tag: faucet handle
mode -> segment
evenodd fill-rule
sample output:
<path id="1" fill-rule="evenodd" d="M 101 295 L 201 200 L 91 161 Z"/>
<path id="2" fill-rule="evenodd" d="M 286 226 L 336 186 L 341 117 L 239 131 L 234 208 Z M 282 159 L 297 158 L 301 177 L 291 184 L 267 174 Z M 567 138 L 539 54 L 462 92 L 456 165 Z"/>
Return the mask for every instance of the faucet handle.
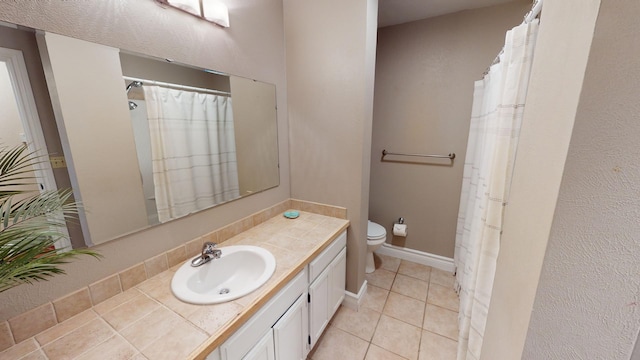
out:
<path id="1" fill-rule="evenodd" d="M 222 256 L 222 252 L 221 250 L 216 248 L 218 244 L 211 242 L 204 242 L 201 257 L 204 258 L 209 258 L 218 259 Z"/>
<path id="2" fill-rule="evenodd" d="M 215 248 L 217 247 L 217 243 L 211 242 L 205 242 L 203 245 L 202 250 L 202 254 L 208 254 L 213 253 Z"/>

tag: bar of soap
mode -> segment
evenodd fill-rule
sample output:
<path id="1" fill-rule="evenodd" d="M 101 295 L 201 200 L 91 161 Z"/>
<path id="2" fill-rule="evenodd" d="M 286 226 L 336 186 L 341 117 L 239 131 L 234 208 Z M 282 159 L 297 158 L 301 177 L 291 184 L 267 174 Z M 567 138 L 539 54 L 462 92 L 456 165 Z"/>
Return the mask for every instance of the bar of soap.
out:
<path id="1" fill-rule="evenodd" d="M 291 219 L 295 219 L 295 218 L 299 217 L 299 212 L 297 211 L 287 211 L 283 213 L 284 217 Z"/>

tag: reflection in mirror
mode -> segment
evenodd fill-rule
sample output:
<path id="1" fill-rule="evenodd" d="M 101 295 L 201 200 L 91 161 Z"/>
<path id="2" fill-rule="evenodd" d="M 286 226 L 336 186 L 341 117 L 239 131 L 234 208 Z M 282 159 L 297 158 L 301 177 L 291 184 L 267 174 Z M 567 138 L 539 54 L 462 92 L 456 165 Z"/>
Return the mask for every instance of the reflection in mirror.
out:
<path id="1" fill-rule="evenodd" d="M 150 224 L 166 221 L 240 197 L 236 152 L 233 105 L 231 92 L 218 89 L 230 89 L 230 76 L 209 73 L 199 69 L 181 67 L 175 71 L 167 72 L 167 65 L 175 69 L 175 65 L 120 53 L 120 58 L 128 96 L 128 106 L 131 111 L 134 136 L 141 176 L 147 214 Z M 179 72 L 181 84 L 158 81 L 170 78 L 175 79 Z M 200 85 L 201 87 L 184 85 L 188 83 Z"/>
<path id="2" fill-rule="evenodd" d="M 40 39 L 42 57 L 70 172 L 76 198 L 81 200 L 87 211 L 80 215 L 85 240 L 89 245 L 101 243 L 122 235 L 183 216 L 276 186 L 279 182 L 275 85 L 131 54 L 112 48 L 46 32 Z"/>
<path id="3" fill-rule="evenodd" d="M 0 22 L 0 58 L 6 67 L 9 75 L 0 81 L 5 90 L 2 91 L 2 101 L 10 101 L 14 104 L 3 102 L 0 135 L 0 143 L 5 147 L 25 141 L 29 149 L 44 156 L 48 154 L 51 158 L 51 163 L 41 162 L 33 164 L 39 183 L 39 189 L 44 190 L 64 189 L 71 187 L 68 174 L 62 154 L 62 148 L 59 137 L 41 60 L 34 30 Z M 83 236 L 77 222 L 70 222 L 68 228 L 74 242 L 73 247 L 84 247 Z M 60 248 L 72 245 L 65 241 L 61 241 L 55 245 Z M 11 114 L 13 110 L 17 109 L 17 116 Z M 13 126 L 5 127 L 12 122 Z"/>

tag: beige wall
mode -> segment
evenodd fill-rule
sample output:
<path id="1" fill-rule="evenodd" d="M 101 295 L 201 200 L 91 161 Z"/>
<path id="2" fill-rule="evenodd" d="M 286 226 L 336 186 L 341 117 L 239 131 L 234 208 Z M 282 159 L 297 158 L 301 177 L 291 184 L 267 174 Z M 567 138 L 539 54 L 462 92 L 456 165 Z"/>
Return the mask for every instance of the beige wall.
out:
<path id="1" fill-rule="evenodd" d="M 284 0 L 285 29 L 287 49 L 286 54 L 289 101 L 288 113 L 291 130 L 290 149 L 292 196 L 299 199 L 337 205 L 346 207 L 351 225 L 348 231 L 347 256 L 347 290 L 356 294 L 364 280 L 364 260 L 366 253 L 366 227 L 368 203 L 370 150 L 377 8 L 377 0 L 331 1 L 310 1 Z"/>
<path id="2" fill-rule="evenodd" d="M 535 52 L 523 121 L 515 164 L 509 203 L 505 211 L 503 232 L 482 351 L 482 359 L 517 359 L 521 358 L 550 229 L 554 219 L 554 212 L 574 122 L 600 0 L 545 0 Z M 536 331 L 549 331 L 545 325 Z M 534 359 L 554 357 L 533 357 Z"/>
<path id="3" fill-rule="evenodd" d="M 251 79 L 232 76 L 230 80 L 234 122 L 234 131 L 236 143 L 236 149 L 240 195 L 243 196 L 276 186 L 279 182 L 277 150 L 278 143 L 277 138 L 276 109 L 273 105 L 276 97 L 276 88 L 271 84 L 257 82 Z M 251 144 L 251 146 L 237 146 L 240 144 Z"/>
<path id="4" fill-rule="evenodd" d="M 640 50 L 640 23 L 636 17 L 640 12 L 640 3 L 636 1 L 603 0 L 600 7 L 579 101 L 576 117 L 559 194 L 525 345 L 523 359 L 569 359 L 574 358 L 620 360 L 630 359 L 640 326 L 640 310 L 637 305 L 640 298 L 640 223 L 638 216 L 640 209 L 640 148 L 637 143 L 640 138 L 640 68 L 638 61 Z M 568 15 L 576 16 L 574 7 Z"/>
<path id="5" fill-rule="evenodd" d="M 148 226 L 145 202 L 137 156 L 130 156 L 136 152 L 130 115 L 122 85 L 119 49 L 46 32 L 40 39 L 41 53 L 58 126 L 65 149 L 65 156 L 74 186 L 74 197 L 81 202 L 84 210 L 81 215 L 84 238 L 88 245 L 96 245 L 141 228 Z"/>
<path id="6" fill-rule="evenodd" d="M 378 38 L 371 166 L 369 218 L 387 228 L 387 239 L 397 245 L 452 258 L 454 252 L 456 225 L 472 102 L 474 81 L 478 80 L 503 46 L 506 31 L 519 24 L 531 3 L 519 1 L 514 3 L 467 11 L 380 29 Z M 430 160 L 391 156 L 385 159 L 398 161 L 381 161 L 382 149 L 393 152 L 433 154 L 457 153 L 453 163 L 447 159 Z M 404 217 L 408 227 L 407 238 L 392 238 L 392 225 L 400 217 Z"/>
<path id="7" fill-rule="evenodd" d="M 0 20 L 19 24 L 128 50 L 226 72 L 275 84 L 278 91 L 278 109 L 286 109 L 287 99 L 284 64 L 284 39 L 282 2 L 276 0 L 230 0 L 226 2 L 229 7 L 232 27 L 225 29 L 172 9 L 165 9 L 153 1 L 130 0 L 115 2 L 96 0 L 81 3 L 56 0 L 48 2 L 0 2 Z M 48 282 L 15 288 L 0 294 L 0 319 L 4 320 L 162 252 L 226 224 L 281 201 L 289 197 L 288 129 L 285 111 L 278 111 L 278 126 L 280 173 L 281 184 L 276 188 L 112 241 L 96 247 L 105 257 L 100 261 L 84 257 L 66 266 L 68 276 L 59 276 Z"/>

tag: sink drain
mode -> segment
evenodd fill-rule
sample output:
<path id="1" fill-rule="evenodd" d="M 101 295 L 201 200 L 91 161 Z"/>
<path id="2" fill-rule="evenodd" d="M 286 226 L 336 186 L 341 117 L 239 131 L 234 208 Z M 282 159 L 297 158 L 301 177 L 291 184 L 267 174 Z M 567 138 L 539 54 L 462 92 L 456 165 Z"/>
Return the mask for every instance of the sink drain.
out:
<path id="1" fill-rule="evenodd" d="M 229 288 L 224 288 L 220 290 L 219 293 L 220 294 L 227 294 L 231 291 L 230 290 Z"/>

